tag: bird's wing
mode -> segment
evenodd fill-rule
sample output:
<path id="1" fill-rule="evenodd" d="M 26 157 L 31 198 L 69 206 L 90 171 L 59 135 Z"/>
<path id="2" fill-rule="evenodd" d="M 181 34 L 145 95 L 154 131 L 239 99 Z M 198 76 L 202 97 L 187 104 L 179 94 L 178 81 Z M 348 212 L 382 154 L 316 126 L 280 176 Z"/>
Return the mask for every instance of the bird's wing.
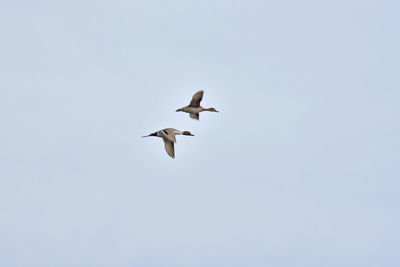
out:
<path id="1" fill-rule="evenodd" d="M 194 119 L 199 120 L 199 113 L 190 113 L 189 116 L 190 114 L 190 118 Z"/>
<path id="2" fill-rule="evenodd" d="M 200 91 L 199 91 L 193 95 L 192 99 L 189 105 L 191 107 L 199 107 L 200 105 L 200 103 L 203 97 L 204 91 L 202 90 Z"/>
<path id="3" fill-rule="evenodd" d="M 165 138 L 164 139 L 165 149 L 168 154 L 171 158 L 175 158 L 174 147 L 174 143 Z"/>
<path id="4" fill-rule="evenodd" d="M 161 130 L 161 132 L 164 138 L 165 138 L 173 143 L 177 142 L 176 141 L 174 130 L 175 129 L 169 128 Z"/>

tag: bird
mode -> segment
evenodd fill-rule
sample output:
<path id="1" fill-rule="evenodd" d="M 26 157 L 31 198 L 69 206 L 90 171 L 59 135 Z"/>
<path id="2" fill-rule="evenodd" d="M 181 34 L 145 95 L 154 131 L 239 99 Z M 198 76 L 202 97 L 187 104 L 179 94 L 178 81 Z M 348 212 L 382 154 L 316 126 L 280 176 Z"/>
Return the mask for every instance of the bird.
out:
<path id="1" fill-rule="evenodd" d="M 177 135 L 181 135 L 194 136 L 190 131 L 180 131 L 176 129 L 172 128 L 167 128 L 141 137 L 148 137 L 153 136 L 160 137 L 164 140 L 165 149 L 167 153 L 171 158 L 175 158 L 174 145 L 175 142 L 176 144 L 176 140 L 175 136 Z"/>
<path id="2" fill-rule="evenodd" d="M 202 90 L 197 92 L 193 95 L 193 96 L 191 101 L 189 105 L 178 109 L 177 108 L 176 112 L 182 111 L 183 112 L 189 113 L 190 118 L 194 119 L 199 120 L 199 113 L 203 111 L 218 112 L 215 108 L 205 108 L 200 106 L 200 103 L 203 97 L 204 91 Z"/>

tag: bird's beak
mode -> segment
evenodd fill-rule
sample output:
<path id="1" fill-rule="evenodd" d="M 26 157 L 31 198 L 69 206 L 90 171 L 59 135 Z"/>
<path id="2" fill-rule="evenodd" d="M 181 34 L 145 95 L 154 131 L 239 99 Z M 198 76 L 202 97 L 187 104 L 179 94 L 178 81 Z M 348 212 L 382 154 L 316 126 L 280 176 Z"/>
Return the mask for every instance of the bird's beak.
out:
<path id="1" fill-rule="evenodd" d="M 182 110 L 178 109 L 175 111 L 178 112 Z"/>

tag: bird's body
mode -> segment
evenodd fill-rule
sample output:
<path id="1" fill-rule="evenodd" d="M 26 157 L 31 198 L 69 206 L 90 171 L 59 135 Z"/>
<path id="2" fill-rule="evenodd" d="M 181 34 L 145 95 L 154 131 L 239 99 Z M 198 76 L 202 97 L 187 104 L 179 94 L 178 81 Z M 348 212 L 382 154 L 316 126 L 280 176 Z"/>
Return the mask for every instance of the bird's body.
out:
<path id="1" fill-rule="evenodd" d="M 194 119 L 199 120 L 199 113 L 203 111 L 219 112 L 213 108 L 205 108 L 199 105 L 203 97 L 204 91 L 201 90 L 194 94 L 191 101 L 189 105 L 182 108 L 176 110 L 177 112 L 180 111 L 184 112 L 189 113 L 190 117 Z"/>
<path id="2" fill-rule="evenodd" d="M 182 132 L 176 129 L 172 128 L 165 128 L 167 129 L 160 130 L 156 132 L 150 134 L 146 136 L 142 136 L 145 137 L 154 136 L 163 138 L 165 149 L 168 154 L 171 158 L 175 158 L 174 145 L 175 142 L 176 144 L 176 140 L 175 136 L 178 135 L 185 135 L 194 136 L 188 131 L 184 131 Z"/>

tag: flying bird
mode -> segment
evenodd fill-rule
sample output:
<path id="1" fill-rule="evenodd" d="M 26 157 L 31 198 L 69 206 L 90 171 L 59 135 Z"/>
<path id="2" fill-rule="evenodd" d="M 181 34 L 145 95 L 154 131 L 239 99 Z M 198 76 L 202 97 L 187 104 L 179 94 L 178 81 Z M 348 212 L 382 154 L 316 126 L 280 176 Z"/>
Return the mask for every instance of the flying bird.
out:
<path id="1" fill-rule="evenodd" d="M 171 158 L 175 158 L 174 145 L 175 142 L 176 144 L 176 140 L 175 136 L 177 135 L 181 135 L 194 136 L 191 132 L 187 131 L 182 132 L 176 129 L 172 128 L 165 128 L 167 129 L 160 130 L 156 132 L 150 134 L 142 137 L 146 137 L 153 136 L 160 137 L 163 139 L 166 151 Z"/>
<path id="2" fill-rule="evenodd" d="M 200 106 L 200 103 L 203 97 L 204 91 L 202 90 L 194 94 L 191 101 L 189 105 L 178 109 L 177 108 L 176 112 L 180 111 L 184 112 L 189 113 L 190 117 L 190 118 L 194 119 L 199 120 L 199 113 L 203 111 L 218 112 L 215 108 L 205 108 Z"/>

